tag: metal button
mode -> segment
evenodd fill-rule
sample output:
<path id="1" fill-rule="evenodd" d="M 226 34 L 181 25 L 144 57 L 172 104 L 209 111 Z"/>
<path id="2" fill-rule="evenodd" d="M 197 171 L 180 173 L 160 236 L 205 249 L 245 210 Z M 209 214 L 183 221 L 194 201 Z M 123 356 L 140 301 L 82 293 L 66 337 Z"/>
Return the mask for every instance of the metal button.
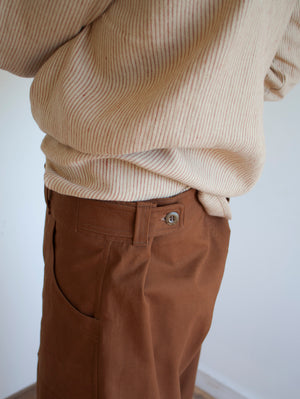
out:
<path id="1" fill-rule="evenodd" d="M 179 214 L 176 212 L 171 212 L 167 214 L 165 218 L 165 222 L 170 225 L 174 225 L 178 222 L 179 218 Z"/>

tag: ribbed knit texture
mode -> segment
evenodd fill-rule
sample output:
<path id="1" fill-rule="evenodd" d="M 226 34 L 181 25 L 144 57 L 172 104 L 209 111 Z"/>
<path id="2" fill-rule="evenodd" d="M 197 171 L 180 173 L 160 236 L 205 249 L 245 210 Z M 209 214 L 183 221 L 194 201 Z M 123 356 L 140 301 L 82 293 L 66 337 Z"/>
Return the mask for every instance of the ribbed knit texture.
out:
<path id="1" fill-rule="evenodd" d="M 34 77 L 30 92 L 32 114 L 41 130 L 46 133 L 41 148 L 46 157 L 45 180 L 46 186 L 62 194 L 105 200 L 140 201 L 160 197 L 169 197 L 192 187 L 198 190 L 198 197 L 208 214 L 232 219 L 230 206 L 226 198 L 242 195 L 252 188 L 261 174 L 265 159 L 263 123 L 263 100 L 280 100 L 300 79 L 300 0 L 253 0 L 249 1 L 233 0 L 117 0 L 113 1 L 19 0 L 0 0 L 0 67 L 20 76 Z"/>

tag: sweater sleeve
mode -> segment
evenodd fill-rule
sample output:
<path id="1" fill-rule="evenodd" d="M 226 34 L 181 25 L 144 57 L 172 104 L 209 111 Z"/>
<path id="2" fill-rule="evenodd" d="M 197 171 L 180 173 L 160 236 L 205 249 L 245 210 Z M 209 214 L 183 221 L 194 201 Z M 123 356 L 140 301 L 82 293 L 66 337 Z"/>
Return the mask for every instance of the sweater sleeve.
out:
<path id="1" fill-rule="evenodd" d="M 55 51 L 60 46 L 77 35 L 83 27 L 89 24 L 103 13 L 113 0 L 4 0 L 0 0 L 0 68 L 22 77 L 33 77 L 39 69 Z"/>
<path id="2" fill-rule="evenodd" d="M 292 13 L 291 18 L 283 36 L 274 58 L 265 78 L 264 85 L 264 101 L 276 101 L 282 99 L 300 80 L 300 0 L 296 0 L 296 3 Z"/>

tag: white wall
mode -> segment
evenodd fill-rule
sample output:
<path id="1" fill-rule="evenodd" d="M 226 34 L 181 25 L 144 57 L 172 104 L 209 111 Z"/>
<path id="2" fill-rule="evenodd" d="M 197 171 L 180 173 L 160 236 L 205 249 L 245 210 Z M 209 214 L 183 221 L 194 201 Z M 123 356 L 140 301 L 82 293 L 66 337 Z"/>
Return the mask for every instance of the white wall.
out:
<path id="1" fill-rule="evenodd" d="M 223 281 L 216 305 L 213 323 L 202 350 L 199 369 L 219 380 L 250 399 L 273 399 L 294 398 L 298 397 L 300 345 L 300 294 L 298 289 L 300 278 L 298 253 L 300 210 L 299 168 L 300 138 L 300 84 L 280 102 L 265 104 L 265 131 L 267 155 L 264 171 L 257 185 L 246 195 L 231 199 L 233 218 L 230 223 L 232 232 L 228 258 Z M 43 268 L 42 245 L 45 207 L 43 193 L 44 156 L 39 147 L 44 135 L 37 127 L 30 114 L 29 95 L 30 79 L 19 78 L 0 70 L 0 154 L 1 158 L 0 181 L 0 399 L 4 398 L 35 382 L 42 299 Z"/>
<path id="2" fill-rule="evenodd" d="M 0 398 L 2 399 L 35 382 L 36 376 L 37 353 L 39 341 L 39 327 L 42 305 L 43 262 L 42 253 L 42 246 L 45 205 L 43 198 L 43 187 L 44 155 L 39 147 L 44 135 L 39 129 L 31 116 L 29 100 L 29 89 L 32 79 L 20 78 L 0 70 Z"/>

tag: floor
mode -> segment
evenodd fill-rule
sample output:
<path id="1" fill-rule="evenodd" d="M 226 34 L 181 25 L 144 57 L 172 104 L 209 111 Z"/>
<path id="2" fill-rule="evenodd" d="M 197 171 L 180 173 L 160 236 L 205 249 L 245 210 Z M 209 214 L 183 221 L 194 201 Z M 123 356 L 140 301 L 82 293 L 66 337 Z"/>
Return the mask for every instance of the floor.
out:
<path id="1" fill-rule="evenodd" d="M 35 383 L 27 388 L 5 399 L 36 399 L 35 390 Z M 203 391 L 196 386 L 195 385 L 195 390 L 194 392 L 193 399 L 214 399 L 214 398 Z"/>
<path id="2" fill-rule="evenodd" d="M 193 399 L 215 399 L 215 398 L 203 391 L 199 388 L 196 386 L 195 385 L 194 396 L 193 394 Z"/>

